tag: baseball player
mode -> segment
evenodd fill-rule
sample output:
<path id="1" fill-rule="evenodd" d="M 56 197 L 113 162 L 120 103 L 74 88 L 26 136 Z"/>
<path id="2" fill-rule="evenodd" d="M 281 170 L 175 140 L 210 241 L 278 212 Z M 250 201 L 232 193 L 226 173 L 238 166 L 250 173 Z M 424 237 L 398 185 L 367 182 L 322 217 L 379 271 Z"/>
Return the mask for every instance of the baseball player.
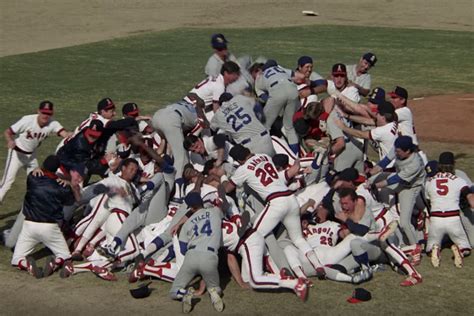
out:
<path id="1" fill-rule="evenodd" d="M 347 66 L 349 83 L 353 86 L 356 87 L 360 95 L 365 96 L 369 95 L 371 84 L 371 76 L 368 72 L 370 68 L 374 67 L 377 61 L 377 56 L 369 51 L 362 56 L 357 64 L 349 65 Z"/>
<path id="2" fill-rule="evenodd" d="M 190 152 L 190 162 L 201 171 L 204 167 L 205 163 L 211 159 L 216 159 L 218 166 L 229 160 L 228 152 L 232 146 L 225 134 L 218 134 L 211 136 L 204 135 L 200 137 L 191 134 L 186 136 L 183 143 L 185 149 Z"/>
<path id="3" fill-rule="evenodd" d="M 181 199 L 182 187 L 185 181 L 182 179 L 183 169 L 188 160 L 188 157 L 183 145 L 185 133 L 193 129 L 198 123 L 198 118 L 207 123 L 203 110 L 204 104 L 203 100 L 195 94 L 188 94 L 186 99 L 190 102 L 184 100 L 167 106 L 157 111 L 154 115 L 152 121 L 153 128 L 162 132 L 170 146 L 173 153 L 174 163 L 174 167 L 176 170 L 176 179 L 175 198 Z"/>
<path id="4" fill-rule="evenodd" d="M 426 252 L 431 251 L 431 262 L 434 267 L 439 267 L 440 261 L 440 251 L 442 247 L 443 236 L 448 235 L 453 243 L 451 247 L 454 257 L 454 265 L 460 269 L 463 265 L 463 256 L 470 253 L 471 246 L 461 221 L 459 207 L 461 198 L 468 200 L 470 207 L 474 208 L 474 195 L 466 181 L 454 175 L 454 160 L 452 156 L 448 154 L 441 154 L 438 165 L 436 174 L 428 179 L 425 186 L 426 197 L 431 201 L 430 217 Z"/>
<path id="5" fill-rule="evenodd" d="M 263 153 L 273 157 L 274 150 L 269 132 L 258 119 L 254 111 L 255 105 L 255 99 L 241 95 L 233 96 L 229 94 L 223 94 L 220 98 L 220 108 L 216 112 L 210 122 L 211 129 L 221 131 L 230 136 L 235 143 L 243 145 L 249 148 L 253 153 Z"/>
<path id="6" fill-rule="evenodd" d="M 388 154 L 393 147 L 395 140 L 398 135 L 398 127 L 397 118 L 395 114 L 395 110 L 392 104 L 388 102 L 384 102 L 378 105 L 376 117 L 371 123 L 377 126 L 376 128 L 369 130 L 360 130 L 348 127 L 341 120 L 337 119 L 335 121 L 336 125 L 344 132 L 352 136 L 368 140 L 374 141 L 377 145 L 379 155 L 379 159 L 381 159 Z M 351 119 L 352 115 L 344 115 L 344 118 Z M 369 121 L 365 121 L 367 124 Z"/>
<path id="7" fill-rule="evenodd" d="M 238 186 L 241 186 L 245 183 L 260 196 L 260 198 L 266 201 L 266 205 L 264 209 L 258 216 L 253 226 L 257 233 L 264 237 L 270 234 L 275 227 L 280 221 L 284 224 L 293 243 L 301 250 L 311 263 L 315 269 L 322 267 L 316 255 L 302 235 L 299 217 L 299 206 L 297 201 L 292 192 L 289 191 L 284 179 L 279 176 L 273 163 L 270 157 L 264 154 L 252 154 L 248 148 L 236 144 L 231 150 L 230 154 L 240 165 L 228 182 L 224 182 L 226 192 L 230 192 Z"/>
<path id="8" fill-rule="evenodd" d="M 218 257 L 217 252 L 221 245 L 222 239 L 222 232 L 221 228 L 222 216 L 222 212 L 217 208 L 204 208 L 202 199 L 199 192 L 191 192 L 185 197 L 185 202 L 191 209 L 194 213 L 186 222 L 181 229 L 179 236 L 181 251 L 185 256 L 183 264 L 177 275 L 169 292 L 172 299 L 181 299 L 183 304 L 183 312 L 188 313 L 192 310 L 193 288 L 186 289 L 191 280 L 198 274 L 202 276 L 206 284 L 211 300 L 213 306 L 218 312 L 222 312 L 224 308 L 224 304 L 220 296 L 221 292 L 219 275 L 217 267 L 218 265 Z"/>
<path id="9" fill-rule="evenodd" d="M 279 66 L 275 60 L 268 60 L 263 67 L 261 72 L 256 73 L 255 91 L 260 100 L 266 101 L 263 111 L 265 119 L 264 126 L 269 130 L 280 114 L 283 113 L 283 124 L 286 136 L 291 149 L 295 154 L 299 154 L 299 141 L 293 126 L 292 120 L 293 116 L 299 107 L 299 97 L 297 88 L 288 74 L 284 69 Z"/>
<path id="10" fill-rule="evenodd" d="M 58 178 L 56 172 L 59 166 L 59 159 L 53 155 L 49 155 L 42 164 L 42 176 L 36 176 L 30 173 L 27 179 L 27 191 L 24 200 L 22 211 L 25 218 L 20 235 L 16 244 L 11 263 L 13 266 L 17 266 L 20 270 L 25 270 L 37 278 L 44 276 L 48 276 L 64 265 L 71 266 L 70 260 L 71 256 L 65 240 L 60 228 L 59 224 L 63 219 L 62 209 L 64 204 L 69 205 L 80 198 L 80 190 L 79 183 L 75 181 L 69 185 L 64 186 L 58 182 Z M 54 257 L 48 258 L 43 272 L 37 267 L 33 258 L 27 256 L 35 250 L 37 243 L 42 243 L 53 252 Z M 69 276 L 69 274 L 64 274 L 64 277 Z"/>
<path id="11" fill-rule="evenodd" d="M 400 227 L 405 236 L 408 243 L 407 249 L 412 250 L 413 264 L 416 265 L 420 263 L 421 259 L 421 246 L 416 238 L 414 228 L 411 223 L 411 219 L 416 200 L 422 189 L 426 174 L 422 159 L 416 151 L 416 146 L 413 142 L 410 136 L 400 136 L 395 140 L 394 147 L 375 167 L 369 171 L 372 176 L 381 172 L 391 161 L 395 159 L 394 165 L 396 170 L 396 174 L 392 174 L 386 179 L 381 181 L 375 177 L 371 177 L 372 185 L 374 190 L 386 187 L 398 193 L 398 200 L 400 204 Z"/>
<path id="12" fill-rule="evenodd" d="M 28 115 L 24 116 L 18 121 L 7 129 L 4 133 L 8 150 L 5 167 L 2 179 L 0 183 L 0 204 L 4 199 L 6 194 L 9 190 L 15 180 L 16 174 L 21 167 L 25 168 L 28 173 L 39 166 L 36 157 L 36 150 L 44 139 L 52 133 L 65 138 L 71 134 L 65 130 L 60 123 L 52 119 L 53 112 L 53 103 L 49 101 L 44 101 L 40 103 L 37 114 Z"/>

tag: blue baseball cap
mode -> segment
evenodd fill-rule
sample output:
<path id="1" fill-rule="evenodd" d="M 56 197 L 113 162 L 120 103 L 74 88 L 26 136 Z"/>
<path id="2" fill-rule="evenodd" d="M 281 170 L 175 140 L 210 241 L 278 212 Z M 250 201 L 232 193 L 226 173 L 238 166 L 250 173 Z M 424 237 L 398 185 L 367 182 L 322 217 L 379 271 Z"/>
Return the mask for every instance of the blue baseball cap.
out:
<path id="1" fill-rule="evenodd" d="M 432 160 L 428 162 L 425 167 L 425 170 L 428 177 L 432 177 L 437 174 L 438 168 L 438 163 L 436 160 Z"/>
<path id="2" fill-rule="evenodd" d="M 373 89 L 369 96 L 369 97 L 368 101 L 374 104 L 380 105 L 381 103 L 385 101 L 385 91 L 384 89 L 380 87 L 377 87 Z"/>
<path id="3" fill-rule="evenodd" d="M 313 64 L 313 59 L 309 56 L 301 56 L 298 60 L 298 66 L 304 66 L 306 64 Z"/>
<path id="4" fill-rule="evenodd" d="M 201 206 L 203 205 L 203 201 L 199 192 L 193 191 L 189 193 L 188 193 L 185 198 L 184 200 L 186 204 L 190 207 L 194 207 Z"/>
<path id="5" fill-rule="evenodd" d="M 362 58 L 368 62 L 372 67 L 376 65 L 377 59 L 376 55 L 370 52 L 363 54 Z"/>
<path id="6" fill-rule="evenodd" d="M 402 151 L 407 151 L 415 148 L 415 145 L 414 145 L 411 137 L 409 136 L 399 136 L 395 141 L 394 145 L 396 149 L 397 148 L 404 150 Z"/>
<path id="7" fill-rule="evenodd" d="M 219 33 L 217 34 L 213 34 L 211 38 L 211 44 L 214 49 L 226 49 L 228 41 L 226 39 L 223 34 Z"/>

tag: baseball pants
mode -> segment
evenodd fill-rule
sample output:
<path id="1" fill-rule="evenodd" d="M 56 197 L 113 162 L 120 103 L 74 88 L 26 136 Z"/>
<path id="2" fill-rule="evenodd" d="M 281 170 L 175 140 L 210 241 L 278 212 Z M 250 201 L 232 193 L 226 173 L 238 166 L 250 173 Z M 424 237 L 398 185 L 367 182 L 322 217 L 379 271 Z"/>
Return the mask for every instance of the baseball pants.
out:
<path id="1" fill-rule="evenodd" d="M 15 180 L 18 170 L 22 167 L 26 168 L 27 174 L 28 174 L 34 169 L 38 167 L 38 162 L 36 158 L 36 153 L 29 154 L 25 154 L 17 151 L 13 149 L 9 149 L 7 154 L 6 163 L 2 179 L 0 183 L 0 202 L 2 202 L 5 196 L 10 189 Z"/>
<path id="2" fill-rule="evenodd" d="M 428 233 L 428 238 L 426 250 L 427 252 L 431 251 L 432 247 L 436 244 L 442 247 L 442 241 L 444 236 L 448 235 L 452 242 L 458 246 L 461 251 L 467 250 L 471 249 L 470 243 L 462 225 L 460 217 L 458 216 L 445 217 L 431 216 L 430 221 Z"/>
<path id="3" fill-rule="evenodd" d="M 16 266 L 20 261 L 33 252 L 37 244 L 42 243 L 53 252 L 56 257 L 65 261 L 71 257 L 69 250 L 63 235 L 57 223 L 41 223 L 25 220 L 20 234 L 17 241 L 12 259 L 11 264 Z"/>

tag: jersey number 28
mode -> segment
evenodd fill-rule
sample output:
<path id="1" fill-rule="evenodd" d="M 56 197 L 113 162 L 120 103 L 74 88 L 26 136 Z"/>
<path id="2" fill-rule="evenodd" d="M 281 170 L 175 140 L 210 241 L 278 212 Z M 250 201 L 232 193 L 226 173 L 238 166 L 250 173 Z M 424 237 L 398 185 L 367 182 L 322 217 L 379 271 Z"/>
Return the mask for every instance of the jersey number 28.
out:
<path id="1" fill-rule="evenodd" d="M 259 168 L 255 170 L 255 175 L 260 178 L 260 183 L 261 181 L 262 185 L 266 187 L 268 185 L 273 182 L 274 179 L 278 179 L 278 174 L 277 172 L 271 163 L 267 163 L 262 167 L 264 168 Z"/>

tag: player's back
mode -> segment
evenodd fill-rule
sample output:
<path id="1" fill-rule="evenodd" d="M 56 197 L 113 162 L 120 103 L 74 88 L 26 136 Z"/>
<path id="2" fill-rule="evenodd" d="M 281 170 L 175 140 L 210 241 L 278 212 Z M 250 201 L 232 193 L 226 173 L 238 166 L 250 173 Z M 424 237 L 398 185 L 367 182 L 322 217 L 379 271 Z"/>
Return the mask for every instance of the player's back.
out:
<path id="1" fill-rule="evenodd" d="M 260 90 L 269 91 L 274 88 L 277 88 L 279 82 L 288 82 L 292 83 L 291 79 L 291 75 L 288 74 L 282 67 L 278 66 L 274 66 L 266 69 L 257 79 L 256 85 L 256 89 Z"/>
<path id="2" fill-rule="evenodd" d="M 202 251 L 213 249 L 210 251 L 217 251 L 220 247 L 222 240 L 222 231 L 221 224 L 223 215 L 219 208 L 202 208 L 195 213 L 188 219 L 183 227 L 183 233 L 187 235 L 188 244 L 187 248 L 189 249 L 204 250 Z"/>
<path id="3" fill-rule="evenodd" d="M 339 237 L 338 233 L 341 228 L 340 224 L 336 222 L 330 220 L 314 225 L 311 224 L 307 226 L 307 228 L 303 230 L 303 234 L 305 238 L 311 246 L 313 248 L 320 246 L 335 246 L 338 241 Z"/>
<path id="4" fill-rule="evenodd" d="M 234 175 L 231 179 L 235 184 L 240 185 L 246 182 L 249 187 L 259 194 L 262 199 L 266 200 L 268 196 L 274 193 L 288 191 L 288 188 L 283 177 L 278 174 L 277 170 L 269 156 L 264 154 L 255 154 L 249 158 L 246 162 L 237 169 Z"/>
<path id="5" fill-rule="evenodd" d="M 431 202 L 431 212 L 442 212 L 459 210 L 460 194 L 462 189 L 468 186 L 466 181 L 448 172 L 444 173 L 440 172 L 426 182 L 426 194 Z"/>

